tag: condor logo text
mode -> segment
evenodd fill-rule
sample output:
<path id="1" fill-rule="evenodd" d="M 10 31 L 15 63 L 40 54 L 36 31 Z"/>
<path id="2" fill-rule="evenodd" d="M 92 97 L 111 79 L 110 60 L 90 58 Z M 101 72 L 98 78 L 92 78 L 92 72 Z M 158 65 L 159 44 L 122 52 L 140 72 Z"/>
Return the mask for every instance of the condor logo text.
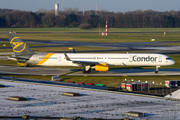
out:
<path id="1" fill-rule="evenodd" d="M 156 62 L 157 58 L 158 57 L 150 57 L 152 56 L 144 57 L 139 57 L 136 55 L 134 56 L 132 57 L 134 58 L 132 58 L 134 62 Z"/>

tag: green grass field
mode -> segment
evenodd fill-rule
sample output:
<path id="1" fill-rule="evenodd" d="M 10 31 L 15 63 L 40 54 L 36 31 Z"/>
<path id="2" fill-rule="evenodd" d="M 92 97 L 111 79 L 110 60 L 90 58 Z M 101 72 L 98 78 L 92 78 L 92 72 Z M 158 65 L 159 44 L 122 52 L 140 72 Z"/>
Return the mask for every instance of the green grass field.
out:
<path id="1" fill-rule="evenodd" d="M 89 30 L 81 30 L 78 28 L 0 28 L 1 33 L 2 32 L 9 31 L 24 32 L 99 32 L 99 28 L 93 28 Z M 180 28 L 108 28 L 108 32 L 145 32 L 145 31 L 149 32 L 156 31 L 160 31 L 164 32 L 164 29 L 166 29 L 166 31 L 180 31 Z M 105 32 L 105 28 L 100 28 L 101 33 L 102 32 Z"/>
<path id="2" fill-rule="evenodd" d="M 157 41 L 155 42 L 168 41 L 180 41 L 180 32 L 170 33 L 167 32 L 166 34 L 166 38 L 164 38 L 164 28 L 109 28 L 108 31 L 111 32 L 148 32 L 157 31 L 162 33 L 108 33 L 108 36 L 102 36 L 98 34 L 100 33 L 70 33 L 72 34 L 66 33 L 18 33 L 18 36 L 23 39 L 30 39 L 47 40 L 51 40 L 70 41 L 74 41 L 93 42 L 102 42 L 109 43 L 109 42 L 113 43 L 119 42 L 117 43 L 124 42 L 151 42 L 151 39 L 155 39 Z M 18 32 L 22 31 L 29 32 L 73 32 L 98 32 L 99 30 L 98 28 L 94 28 L 91 30 L 80 30 L 77 28 L 30 28 L 32 29 L 26 28 L 0 28 L 0 31 L 14 31 Z M 166 28 L 166 31 L 180 31 L 180 28 Z M 0 36 L 0 38 L 7 38 L 7 36 L 5 33 L 1 33 Z M 105 32 L 105 28 L 101 28 L 101 32 Z"/>
<path id="3" fill-rule="evenodd" d="M 160 44 L 162 45 L 175 46 L 180 46 L 180 43 L 162 43 L 164 44 Z"/>
<path id="4" fill-rule="evenodd" d="M 35 52 L 54 52 L 69 51 L 71 52 L 74 51 L 68 48 L 73 48 L 72 47 L 47 47 L 43 48 L 33 48 L 31 49 Z M 95 50 L 108 49 L 108 48 L 95 47 L 91 47 L 79 46 L 75 46 L 77 47 L 73 47 L 75 49 L 76 51 L 87 50 Z"/>
<path id="5" fill-rule="evenodd" d="M 62 78 L 66 81 L 64 82 L 72 81 L 79 82 L 90 83 L 99 84 L 103 84 L 109 87 L 113 87 L 118 88 L 121 84 L 123 81 L 124 83 L 126 78 L 127 80 L 127 81 L 131 82 L 132 78 L 133 80 L 134 81 L 138 81 L 140 80 L 142 82 L 148 81 L 146 82 L 150 83 L 155 82 L 157 85 L 157 82 L 160 86 L 160 83 L 164 84 L 165 80 L 179 80 L 179 76 L 140 76 L 124 77 L 82 77 L 72 76 L 74 77 L 66 76 L 60 76 L 60 78 Z M 35 76 L 19 75 L 6 75 L 4 76 L 18 77 L 34 79 L 49 80 L 51 80 L 51 76 Z M 153 88 L 153 85 L 152 86 Z"/>
<path id="6" fill-rule="evenodd" d="M 168 33 L 166 34 L 166 38 L 163 37 L 163 33 L 109 33 L 108 36 L 102 36 L 97 33 L 70 33 L 72 34 L 64 33 L 46 33 L 48 34 L 42 33 L 18 33 L 17 35 L 22 39 L 48 40 L 63 41 L 71 41 L 88 42 L 94 42 L 111 43 L 119 43 L 142 42 L 151 42 L 151 39 L 155 39 L 156 42 L 169 41 L 180 41 L 180 33 Z M 0 34 L 0 38 L 7 38 L 7 36 L 4 32 L 4 34 Z"/>
<path id="7" fill-rule="evenodd" d="M 137 81 L 140 80 L 142 82 L 148 81 L 146 82 L 151 83 L 154 81 L 156 83 L 164 83 L 165 80 L 179 80 L 179 76 L 142 76 L 134 77 L 136 76 L 128 77 L 74 77 L 62 76 L 60 77 L 65 79 L 65 81 L 69 81 L 82 82 L 87 83 L 102 84 L 112 87 L 116 87 L 116 88 L 120 86 L 122 82 L 126 79 L 129 81 L 131 81 L 133 78 L 133 81 Z"/>

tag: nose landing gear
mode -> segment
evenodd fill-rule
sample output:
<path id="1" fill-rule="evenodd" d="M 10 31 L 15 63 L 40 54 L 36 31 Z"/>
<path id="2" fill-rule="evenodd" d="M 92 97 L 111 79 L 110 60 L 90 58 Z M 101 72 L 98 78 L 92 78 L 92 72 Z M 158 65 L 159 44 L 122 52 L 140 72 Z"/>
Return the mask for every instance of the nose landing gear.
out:
<path id="1" fill-rule="evenodd" d="M 159 70 L 158 68 L 161 66 L 156 66 L 155 74 L 156 73 L 157 74 Z"/>
<path id="2" fill-rule="evenodd" d="M 91 66 L 88 65 L 87 67 L 86 65 L 83 71 L 83 73 L 90 73 L 91 71 Z"/>

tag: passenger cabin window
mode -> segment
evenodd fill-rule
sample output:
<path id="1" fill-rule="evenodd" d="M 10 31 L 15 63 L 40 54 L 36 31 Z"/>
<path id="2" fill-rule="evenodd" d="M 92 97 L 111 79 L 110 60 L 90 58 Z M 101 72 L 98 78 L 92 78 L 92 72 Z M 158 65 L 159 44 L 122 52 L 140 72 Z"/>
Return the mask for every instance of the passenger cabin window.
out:
<path id="1" fill-rule="evenodd" d="M 171 58 L 166 58 L 166 60 L 171 60 Z"/>

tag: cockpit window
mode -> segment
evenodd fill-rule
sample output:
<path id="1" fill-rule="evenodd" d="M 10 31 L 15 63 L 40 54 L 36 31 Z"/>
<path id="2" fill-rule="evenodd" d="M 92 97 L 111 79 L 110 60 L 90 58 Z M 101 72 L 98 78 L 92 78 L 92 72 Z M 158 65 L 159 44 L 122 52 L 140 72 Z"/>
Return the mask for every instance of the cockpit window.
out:
<path id="1" fill-rule="evenodd" d="M 166 58 L 166 60 L 171 60 L 171 58 Z"/>

